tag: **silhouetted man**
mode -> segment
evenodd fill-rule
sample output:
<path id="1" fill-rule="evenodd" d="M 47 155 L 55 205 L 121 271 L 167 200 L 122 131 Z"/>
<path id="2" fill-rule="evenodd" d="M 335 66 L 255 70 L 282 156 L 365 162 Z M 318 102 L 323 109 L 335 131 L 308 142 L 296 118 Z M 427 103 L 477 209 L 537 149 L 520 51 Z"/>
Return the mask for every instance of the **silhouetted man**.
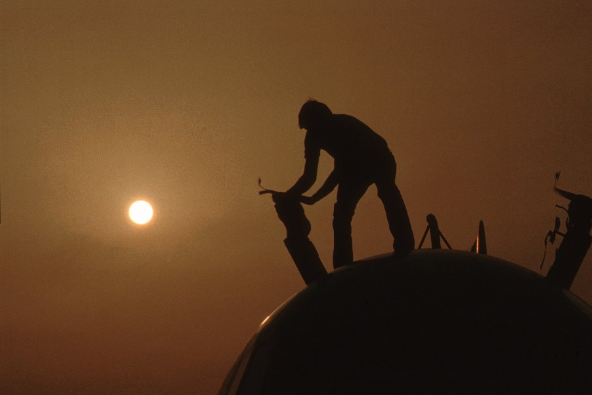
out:
<path id="1" fill-rule="evenodd" d="M 357 204 L 370 185 L 375 184 L 380 198 L 385 208 L 390 230 L 394 238 L 394 249 L 396 255 L 405 255 L 414 249 L 414 238 L 406 208 L 399 190 L 395 184 L 396 166 L 395 160 L 384 139 L 363 123 L 352 116 L 341 114 L 333 114 L 326 105 L 317 101 L 310 100 L 303 105 L 298 116 L 299 127 L 307 130 L 305 141 L 305 166 L 303 175 L 285 194 L 296 195 L 302 203 L 312 205 L 327 195 L 338 185 L 337 200 L 334 209 L 333 227 L 334 231 L 334 244 L 333 263 L 335 268 L 353 262 L 352 231 L 351 224 Z M 316 193 L 309 197 L 301 195 L 312 187 L 316 180 L 318 164 L 321 150 L 325 151 L 334 158 L 334 170 Z"/>

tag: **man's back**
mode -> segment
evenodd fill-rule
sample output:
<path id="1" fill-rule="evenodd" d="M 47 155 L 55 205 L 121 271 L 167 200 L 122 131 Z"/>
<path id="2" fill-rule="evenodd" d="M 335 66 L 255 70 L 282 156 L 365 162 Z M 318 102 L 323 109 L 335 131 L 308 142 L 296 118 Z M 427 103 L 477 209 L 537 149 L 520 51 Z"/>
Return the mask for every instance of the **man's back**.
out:
<path id="1" fill-rule="evenodd" d="M 394 164 L 394 158 L 385 140 L 364 123 L 352 116 L 341 114 L 333 114 L 330 127 L 321 131 L 313 129 L 308 131 L 305 142 L 307 155 L 316 155 L 321 148 L 335 158 L 335 169 L 342 172 L 357 172 L 361 170 L 374 172 L 379 171 L 382 167 Z"/>

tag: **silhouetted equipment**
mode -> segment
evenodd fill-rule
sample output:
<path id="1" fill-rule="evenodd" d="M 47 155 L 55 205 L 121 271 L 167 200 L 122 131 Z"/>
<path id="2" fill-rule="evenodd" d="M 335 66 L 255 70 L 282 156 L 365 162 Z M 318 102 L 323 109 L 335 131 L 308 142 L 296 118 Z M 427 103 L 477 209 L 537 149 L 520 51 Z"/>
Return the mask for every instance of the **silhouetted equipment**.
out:
<path id="1" fill-rule="evenodd" d="M 313 243 L 308 237 L 311 230 L 311 226 L 305 214 L 301 203 L 297 201 L 293 198 L 282 195 L 275 194 L 273 197 L 277 214 L 280 219 L 285 225 L 287 232 L 287 236 L 284 242 L 303 279 L 307 285 L 321 278 L 327 274 L 326 270 Z"/>
<path id="2" fill-rule="evenodd" d="M 440 230 L 436 217 L 432 214 L 429 214 L 425 217 L 428 224 L 426 229 L 419 244 L 418 249 L 422 247 L 428 233 L 430 233 L 432 249 L 442 249 L 440 239 L 442 239 L 448 248 L 452 250 L 452 248 Z"/>
<path id="3" fill-rule="evenodd" d="M 545 240 L 546 245 L 548 238 L 552 244 L 555 239 L 555 235 L 563 236 L 563 241 L 556 251 L 555 260 L 547 275 L 547 278 L 551 284 L 566 289 L 570 288 L 589 249 L 592 242 L 590 231 L 592 227 L 592 199 L 584 195 L 579 195 L 560 189 L 555 185 L 555 191 L 560 195 L 570 201 L 569 205 L 567 209 L 557 206 L 567 211 L 568 217 L 566 221 L 566 226 L 567 230 L 564 234 L 558 231 L 560 225 L 558 217 L 556 218 L 554 230 L 549 232 Z M 559 178 L 559 173 L 557 173 L 556 180 Z"/>
<path id="4" fill-rule="evenodd" d="M 428 233 L 430 234 L 432 249 L 441 249 L 441 239 L 445 243 L 449 250 L 453 248 L 451 246 L 440 230 L 436 217 L 432 214 L 427 214 L 426 219 L 428 224 L 417 249 L 421 249 Z M 478 233 L 475 241 L 470 249 L 471 252 L 475 252 L 479 254 L 487 254 L 487 250 L 484 224 L 482 220 L 479 223 Z"/>
<path id="5" fill-rule="evenodd" d="M 487 254 L 487 250 L 485 233 L 484 224 L 482 220 L 480 220 L 479 225 L 477 237 L 475 241 L 470 250 L 471 252 L 475 252 L 479 254 Z"/>
<path id="6" fill-rule="evenodd" d="M 233 366 L 218 395 L 347 394 L 592 394 L 592 308 L 569 291 L 550 286 L 544 277 L 512 263 L 486 255 L 460 251 L 425 249 L 414 251 L 397 261 L 389 255 L 358 262 L 327 274 L 324 278 L 307 287 L 283 304 L 264 321 Z"/>
<path id="7" fill-rule="evenodd" d="M 308 285 L 318 280 L 327 274 L 326 270 L 313 243 L 308 237 L 311 230 L 311 225 L 306 216 L 302 205 L 294 196 L 287 194 L 271 190 L 263 189 L 260 194 L 270 193 L 272 196 L 278 216 L 286 228 L 287 236 L 284 243 L 305 283 Z"/>

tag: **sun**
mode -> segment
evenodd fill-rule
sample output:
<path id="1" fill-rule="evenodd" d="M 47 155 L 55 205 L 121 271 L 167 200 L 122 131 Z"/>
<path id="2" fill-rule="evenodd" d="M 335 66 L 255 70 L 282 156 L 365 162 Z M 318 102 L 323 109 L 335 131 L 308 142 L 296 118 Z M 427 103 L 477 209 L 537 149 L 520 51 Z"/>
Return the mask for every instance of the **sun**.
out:
<path id="1" fill-rule="evenodd" d="M 153 215 L 153 208 L 148 202 L 141 200 L 133 202 L 129 209 L 129 216 L 132 221 L 137 224 L 142 225 L 148 223 L 152 219 Z"/>

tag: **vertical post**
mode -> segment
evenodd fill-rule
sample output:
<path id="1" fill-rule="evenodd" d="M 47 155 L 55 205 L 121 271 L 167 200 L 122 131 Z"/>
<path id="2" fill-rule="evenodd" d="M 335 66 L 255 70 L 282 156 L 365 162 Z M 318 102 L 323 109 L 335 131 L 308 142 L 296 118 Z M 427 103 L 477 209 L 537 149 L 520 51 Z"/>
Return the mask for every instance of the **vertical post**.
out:
<path id="1" fill-rule="evenodd" d="M 476 253 L 478 254 L 482 254 L 487 255 L 487 249 L 485 233 L 484 224 L 482 220 L 480 220 L 479 225 L 478 233 L 476 241 Z"/>
<path id="2" fill-rule="evenodd" d="M 287 231 L 287 236 L 284 243 L 303 279 L 307 285 L 321 278 L 327 274 L 326 270 L 320 259 L 319 255 L 314 245 L 308 236 L 311 230 L 311 226 L 306 216 L 301 203 L 292 197 L 277 193 L 272 195 L 275 204 L 275 208 L 279 218 L 285 226 Z"/>
<path id="3" fill-rule="evenodd" d="M 592 226 L 592 198 L 582 195 L 577 195 L 557 189 L 558 193 L 571 200 L 568 209 L 567 231 L 561 244 L 556 252 L 555 260 L 547 275 L 548 281 L 555 286 L 566 289 L 570 288 L 585 257 L 590 247 L 592 240 L 590 233 Z"/>

